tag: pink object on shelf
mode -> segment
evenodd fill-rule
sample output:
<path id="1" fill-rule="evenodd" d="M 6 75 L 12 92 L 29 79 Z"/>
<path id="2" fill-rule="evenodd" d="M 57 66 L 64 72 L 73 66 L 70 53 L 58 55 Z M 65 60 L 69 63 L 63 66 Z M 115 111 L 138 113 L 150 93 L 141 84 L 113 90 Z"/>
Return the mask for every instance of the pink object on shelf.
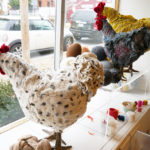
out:
<path id="1" fill-rule="evenodd" d="M 137 106 L 140 107 L 141 107 L 143 103 L 140 99 L 137 103 Z"/>

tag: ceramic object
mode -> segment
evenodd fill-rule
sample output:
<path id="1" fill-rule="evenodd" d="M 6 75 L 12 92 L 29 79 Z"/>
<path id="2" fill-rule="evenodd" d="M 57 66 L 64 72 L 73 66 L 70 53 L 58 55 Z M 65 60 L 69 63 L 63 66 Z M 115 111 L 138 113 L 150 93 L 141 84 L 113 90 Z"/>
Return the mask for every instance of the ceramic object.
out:
<path id="1" fill-rule="evenodd" d="M 121 104 L 123 105 L 124 112 L 133 111 L 133 113 L 136 109 L 136 105 L 137 105 L 135 102 L 125 101 Z"/>

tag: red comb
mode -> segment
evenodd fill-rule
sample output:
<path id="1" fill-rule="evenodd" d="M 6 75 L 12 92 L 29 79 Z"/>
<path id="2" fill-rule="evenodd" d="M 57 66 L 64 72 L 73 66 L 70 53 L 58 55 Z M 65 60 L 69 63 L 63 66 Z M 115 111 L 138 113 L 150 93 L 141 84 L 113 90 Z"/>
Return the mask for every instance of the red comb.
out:
<path id="1" fill-rule="evenodd" d="M 9 51 L 9 47 L 7 45 L 3 44 L 0 49 L 0 54 L 3 53 L 5 53 Z M 5 74 L 2 69 L 1 67 L 0 69 L 0 73 L 3 75 L 5 75 Z"/>
<path id="2" fill-rule="evenodd" d="M 103 11 L 105 4 L 105 2 L 100 2 L 94 9 L 95 12 L 97 13 L 101 13 Z"/>
<path id="3" fill-rule="evenodd" d="M 0 49 L 0 53 L 5 53 L 9 51 L 9 47 L 7 45 L 3 44 Z"/>
<path id="4" fill-rule="evenodd" d="M 103 26 L 103 24 L 102 20 L 107 18 L 105 17 L 107 16 L 104 16 L 101 14 L 104 8 L 105 4 L 105 2 L 100 2 L 94 9 L 94 10 L 97 14 L 97 17 L 95 18 L 96 20 L 95 25 L 97 28 L 97 30 L 101 30 Z"/>

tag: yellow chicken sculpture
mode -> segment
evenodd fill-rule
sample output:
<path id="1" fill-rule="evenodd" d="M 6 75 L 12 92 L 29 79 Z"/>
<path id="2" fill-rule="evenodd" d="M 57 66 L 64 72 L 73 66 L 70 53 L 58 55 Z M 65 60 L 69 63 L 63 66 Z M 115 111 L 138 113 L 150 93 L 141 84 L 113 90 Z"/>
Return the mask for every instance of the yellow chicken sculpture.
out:
<path id="1" fill-rule="evenodd" d="M 118 12 L 118 11 L 113 8 L 109 7 L 104 7 L 104 9 L 102 13 L 105 17 L 106 16 L 110 24 L 117 33 L 120 32 L 128 32 L 134 29 L 138 29 L 145 26 L 146 27 L 150 29 L 150 18 L 145 18 L 139 19 L 139 20 L 130 15 L 123 15 Z"/>

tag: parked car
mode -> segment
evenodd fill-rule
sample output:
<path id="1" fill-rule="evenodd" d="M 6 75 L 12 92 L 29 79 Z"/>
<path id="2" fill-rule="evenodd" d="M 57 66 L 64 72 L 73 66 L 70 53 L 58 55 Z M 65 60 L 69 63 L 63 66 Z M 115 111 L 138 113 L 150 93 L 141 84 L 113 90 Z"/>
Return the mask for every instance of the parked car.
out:
<path id="1" fill-rule="evenodd" d="M 70 30 L 74 36 L 75 39 L 79 40 L 83 37 L 87 37 L 92 39 L 95 40 L 99 41 L 101 44 L 103 41 L 103 33 L 101 31 L 97 31 L 95 27 L 94 26 L 96 15 L 96 13 L 92 10 L 81 9 L 83 10 L 78 9 L 80 10 L 76 10 L 74 14 L 72 14 L 71 19 L 71 25 Z"/>
<path id="2" fill-rule="evenodd" d="M 29 17 L 29 32 L 30 46 L 30 50 L 41 50 L 45 49 L 46 50 L 54 47 L 55 43 L 55 32 L 53 24 L 49 21 L 51 20 L 40 18 L 42 17 L 32 16 L 34 17 Z M 10 52 L 16 53 L 16 54 L 20 55 L 22 54 L 21 41 L 20 21 L 20 16 L 0 16 L 0 44 L 4 43 L 8 45 L 10 48 Z M 68 46 L 70 46 L 73 42 L 73 36 L 71 32 L 66 30 L 65 29 L 64 36 L 64 51 L 66 50 Z"/>

